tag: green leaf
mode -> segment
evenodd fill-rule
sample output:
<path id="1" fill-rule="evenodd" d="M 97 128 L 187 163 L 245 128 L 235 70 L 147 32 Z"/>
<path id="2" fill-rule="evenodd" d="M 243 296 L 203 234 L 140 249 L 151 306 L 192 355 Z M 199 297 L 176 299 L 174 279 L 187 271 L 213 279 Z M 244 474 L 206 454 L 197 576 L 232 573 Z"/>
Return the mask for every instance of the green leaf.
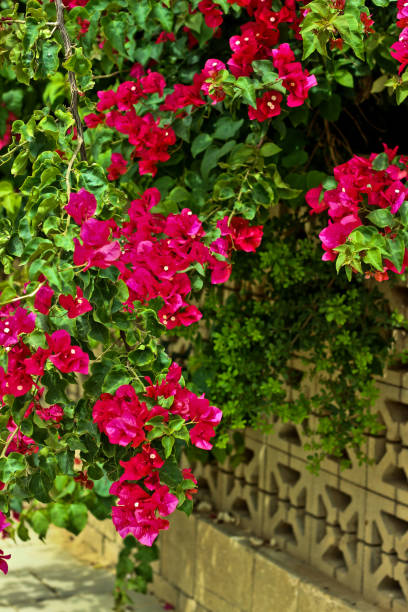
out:
<path id="1" fill-rule="evenodd" d="M 255 86 L 253 82 L 250 78 L 240 76 L 236 81 L 236 86 L 240 92 L 244 102 L 248 104 L 253 107 L 256 107 L 256 97 Z"/>
<path id="2" fill-rule="evenodd" d="M 129 361 L 134 365 L 141 367 L 145 366 L 153 362 L 156 356 L 152 349 L 148 347 L 143 347 L 143 349 L 139 348 L 130 352 L 128 355 Z"/>
<path id="3" fill-rule="evenodd" d="M 108 183 L 105 171 L 100 165 L 94 163 L 89 165 L 85 162 L 82 162 L 77 165 L 79 180 L 78 179 L 79 186 L 94 194 L 97 200 L 102 199 L 108 188 Z"/>
<path id="4" fill-rule="evenodd" d="M 47 510 L 43 509 L 41 510 L 36 510 L 31 517 L 30 521 L 33 528 L 36 533 L 42 538 L 46 535 L 50 522 L 48 516 Z"/>
<path id="5" fill-rule="evenodd" d="M 214 139 L 226 140 L 230 140 L 235 137 L 235 136 L 245 121 L 243 119 L 235 120 L 228 116 L 223 116 L 218 119 L 215 125 L 215 131 L 213 135 Z"/>
<path id="6" fill-rule="evenodd" d="M 74 503 L 69 506 L 69 522 L 67 528 L 75 534 L 79 534 L 83 529 L 86 525 L 88 518 L 88 510 L 85 504 L 81 503 Z"/>
<path id="7" fill-rule="evenodd" d="M 255 60 L 251 64 L 256 74 L 258 74 L 261 78 L 263 83 L 273 83 L 279 79 L 279 76 L 271 60 Z"/>
<path id="8" fill-rule="evenodd" d="M 367 215 L 367 218 L 375 225 L 382 228 L 387 227 L 391 227 L 393 224 L 393 220 L 394 218 L 389 209 L 380 209 L 374 210 Z"/>
<path id="9" fill-rule="evenodd" d="M 404 201 L 398 211 L 398 213 L 400 217 L 402 222 L 405 226 L 408 225 L 408 201 Z"/>
<path id="10" fill-rule="evenodd" d="M 164 449 L 165 460 L 166 459 L 171 455 L 175 440 L 173 437 L 169 436 L 164 436 L 161 441 Z"/>
<path id="11" fill-rule="evenodd" d="M 49 492 L 52 486 L 52 481 L 46 473 L 41 470 L 38 470 L 30 477 L 28 486 L 30 491 L 35 499 L 41 502 L 46 503 L 50 501 L 50 497 Z"/>
<path id="12" fill-rule="evenodd" d="M 22 150 L 17 156 L 14 161 L 11 168 L 11 175 L 16 176 L 24 173 L 25 170 L 28 162 L 28 155 L 29 155 L 27 150 Z"/>
<path id="13" fill-rule="evenodd" d="M 206 149 L 211 144 L 213 139 L 210 135 L 205 133 L 202 133 L 196 136 L 191 145 L 191 152 L 193 157 L 195 157 L 200 153 Z"/>
<path id="14" fill-rule="evenodd" d="M 193 500 L 185 499 L 185 501 L 180 505 L 177 508 L 182 511 L 188 516 L 190 516 L 193 510 Z"/>
<path id="15" fill-rule="evenodd" d="M 69 505 L 60 503 L 56 503 L 51 505 L 50 510 L 50 519 L 53 524 L 59 527 L 64 528 L 68 527 L 69 519 Z"/>
<path id="16" fill-rule="evenodd" d="M 385 152 L 384 152 L 377 155 L 372 162 L 372 168 L 379 171 L 387 169 L 390 164 L 388 156 Z"/>
<path id="17" fill-rule="evenodd" d="M 344 86 L 346 87 L 353 88 L 354 86 L 354 81 L 353 76 L 350 71 L 342 70 L 337 70 L 334 75 L 335 79 L 339 84 Z"/>
<path id="18" fill-rule="evenodd" d="M 54 40 L 50 40 L 48 41 L 44 41 L 41 46 L 40 58 L 38 70 L 35 74 L 35 78 L 37 79 L 49 77 L 57 71 L 59 66 L 59 60 L 58 56 L 61 46 Z"/>
<path id="19" fill-rule="evenodd" d="M 165 31 L 171 32 L 173 27 L 173 15 L 172 11 L 165 7 L 160 3 L 156 3 L 153 9 L 153 15 L 159 22 Z"/>
<path id="20" fill-rule="evenodd" d="M 388 252 L 389 253 L 388 257 L 394 265 L 399 272 L 402 268 L 405 252 L 405 246 L 404 241 L 401 236 L 397 235 L 394 239 L 387 238 L 387 242 Z"/>
<path id="21" fill-rule="evenodd" d="M 26 462 L 25 457 L 20 453 L 12 452 L 5 458 L 0 459 L 0 481 L 4 482 L 8 482 L 12 477 L 17 475 L 26 468 Z"/>
<path id="22" fill-rule="evenodd" d="M 131 383 L 132 378 L 128 370 L 124 366 L 120 365 L 115 365 L 109 372 L 106 377 L 103 384 L 102 391 L 105 393 L 115 393 L 118 387 L 122 385 L 126 385 Z"/>
<path id="23" fill-rule="evenodd" d="M 160 470 L 160 479 L 163 483 L 168 485 L 169 487 L 174 488 L 183 481 L 183 476 L 181 471 L 175 459 L 173 458 L 164 464 L 164 465 Z"/>
<path id="24" fill-rule="evenodd" d="M 275 144 L 271 142 L 267 143 L 265 143 L 260 149 L 260 154 L 264 157 L 270 157 L 282 151 L 280 147 Z"/>
<path id="25" fill-rule="evenodd" d="M 91 72 L 92 64 L 90 60 L 84 56 L 82 47 L 75 47 L 74 52 L 63 64 L 63 67 L 67 70 L 73 72 L 77 76 L 83 76 Z"/>
<path id="26" fill-rule="evenodd" d="M 369 264 L 371 265 L 378 270 L 382 271 L 384 266 L 383 267 L 382 257 L 380 249 L 372 248 L 368 250 L 367 251 L 363 259 L 364 262 Z"/>

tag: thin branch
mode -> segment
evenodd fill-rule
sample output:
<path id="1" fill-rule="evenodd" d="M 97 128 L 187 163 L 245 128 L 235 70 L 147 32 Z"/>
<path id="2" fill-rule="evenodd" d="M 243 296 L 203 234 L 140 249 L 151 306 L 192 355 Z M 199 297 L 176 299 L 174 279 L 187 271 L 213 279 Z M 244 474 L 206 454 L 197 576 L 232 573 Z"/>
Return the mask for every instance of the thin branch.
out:
<path id="1" fill-rule="evenodd" d="M 328 145 L 331 158 L 334 165 L 335 166 L 337 166 L 339 162 L 338 161 L 335 150 L 333 144 L 333 138 L 331 133 L 330 130 L 329 124 L 327 119 L 324 119 L 324 124 L 326 137 Z"/>
<path id="2" fill-rule="evenodd" d="M 9 447 L 15 436 L 19 430 L 19 426 L 17 425 L 15 429 L 11 434 L 7 440 L 3 449 L 1 453 L 0 458 L 2 458 L 6 456 L 6 453 Z"/>
<path id="3" fill-rule="evenodd" d="M 333 126 L 335 129 L 339 134 L 343 141 L 343 144 L 346 149 L 351 156 L 353 156 L 353 152 L 350 144 L 347 138 L 336 124 L 334 121 Z"/>
<path id="4" fill-rule="evenodd" d="M 365 142 L 368 146 L 368 141 L 366 136 L 363 131 L 355 117 L 352 114 L 347 108 L 344 108 L 344 112 L 351 118 L 355 125 L 356 125 L 357 129 Z"/>
<path id="5" fill-rule="evenodd" d="M 70 107 L 75 121 L 78 137 L 81 141 L 80 149 L 81 155 L 81 159 L 86 161 L 86 151 L 85 149 L 82 125 L 78 110 L 78 89 L 75 75 L 72 71 L 68 71 L 68 75 L 69 79 L 71 96 L 71 103 Z M 62 0 L 55 0 L 57 19 L 57 25 L 62 38 L 66 61 L 72 56 L 72 44 L 65 26 L 64 17 L 64 6 Z"/>
<path id="6" fill-rule="evenodd" d="M 66 188 L 68 200 L 69 200 L 71 192 L 70 176 L 74 162 L 83 144 L 83 141 L 82 137 L 78 136 L 78 141 L 77 146 L 70 159 L 68 165 L 65 180 L 66 184 Z"/>
<path id="7" fill-rule="evenodd" d="M 28 294 L 14 298 L 13 299 L 6 302 L 0 302 L 0 306 L 2 306 L 25 299 L 26 299 L 35 295 L 39 290 L 46 282 L 47 281 L 42 281 L 35 290 Z"/>
<path id="8" fill-rule="evenodd" d="M 93 76 L 93 80 L 100 79 L 110 78 L 111 77 L 116 76 L 124 72 L 124 70 L 120 70 L 113 72 L 114 73 L 99 75 Z"/>

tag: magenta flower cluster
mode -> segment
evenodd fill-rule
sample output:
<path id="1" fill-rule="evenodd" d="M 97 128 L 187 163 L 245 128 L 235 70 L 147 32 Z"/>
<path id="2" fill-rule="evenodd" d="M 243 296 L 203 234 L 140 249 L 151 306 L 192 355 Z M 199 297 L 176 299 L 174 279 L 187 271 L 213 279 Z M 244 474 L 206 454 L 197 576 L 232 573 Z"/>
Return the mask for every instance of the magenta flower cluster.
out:
<path id="1" fill-rule="evenodd" d="M 335 261 L 338 255 L 336 247 L 345 243 L 348 237 L 352 231 L 363 224 L 366 214 L 372 210 L 389 208 L 391 214 L 395 214 L 399 209 L 408 196 L 408 187 L 405 182 L 408 175 L 408 156 L 397 156 L 398 147 L 391 149 L 384 145 L 389 164 L 385 170 L 377 170 L 372 166 L 377 154 L 371 154 L 369 158 L 360 157 L 356 155 L 347 162 L 334 168 L 334 176 L 338 184 L 335 188 L 324 192 L 322 186 L 317 187 L 309 190 L 306 196 L 306 200 L 311 209 L 309 214 L 320 213 L 327 210 L 330 219 L 327 227 L 321 231 L 319 235 L 324 252 L 322 259 L 326 261 Z M 406 250 L 402 268 L 398 271 L 389 260 L 385 260 L 385 265 L 383 271 L 377 271 L 374 275 L 377 281 L 388 280 L 388 271 L 400 274 L 404 273 L 408 260 L 408 253 Z M 390 233 L 390 228 L 384 228 L 384 233 Z"/>

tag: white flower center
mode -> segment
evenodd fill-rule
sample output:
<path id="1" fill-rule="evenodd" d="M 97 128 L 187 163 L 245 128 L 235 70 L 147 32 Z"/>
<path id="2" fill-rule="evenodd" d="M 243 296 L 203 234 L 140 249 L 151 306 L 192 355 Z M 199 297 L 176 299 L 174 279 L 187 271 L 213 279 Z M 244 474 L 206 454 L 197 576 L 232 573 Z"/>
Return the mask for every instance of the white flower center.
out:
<path id="1" fill-rule="evenodd" d="M 75 354 L 76 350 L 75 352 L 75 349 L 71 349 L 70 353 L 73 354 Z"/>
<path id="2" fill-rule="evenodd" d="M 150 459 L 155 459 L 155 453 L 154 455 L 153 453 L 149 455 Z"/>
<path id="3" fill-rule="evenodd" d="M 18 391 L 20 391 L 24 388 L 23 387 L 22 385 L 18 385 L 17 388 Z"/>
<path id="4" fill-rule="evenodd" d="M 7 327 L 4 328 L 4 333 L 9 333 L 10 329 Z"/>
<path id="5" fill-rule="evenodd" d="M 271 103 L 273 102 L 268 102 L 267 105 L 270 109 L 274 109 L 275 107 L 276 106 Z"/>
<path id="6" fill-rule="evenodd" d="M 187 214 L 189 216 L 191 216 L 193 213 L 190 211 L 188 211 Z"/>
<path id="7" fill-rule="evenodd" d="M 176 320 L 175 316 L 172 316 L 171 319 L 171 321 L 175 321 Z"/>
<path id="8" fill-rule="evenodd" d="M 137 507 L 135 508 L 139 507 L 139 502 L 135 502 L 134 505 L 134 507 Z"/>
<path id="9" fill-rule="evenodd" d="M 169 269 L 167 265 L 163 267 L 164 271 L 168 271 L 168 269 Z"/>

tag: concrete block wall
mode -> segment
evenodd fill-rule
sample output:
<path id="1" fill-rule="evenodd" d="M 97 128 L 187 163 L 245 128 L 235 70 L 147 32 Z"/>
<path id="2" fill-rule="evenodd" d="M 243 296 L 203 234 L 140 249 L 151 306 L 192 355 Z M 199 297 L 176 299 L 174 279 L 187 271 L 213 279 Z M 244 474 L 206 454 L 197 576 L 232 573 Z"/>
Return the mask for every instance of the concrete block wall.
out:
<path id="1" fill-rule="evenodd" d="M 155 595 L 174 606 L 176 612 L 273 612 L 277 610 L 284 612 L 380 612 L 383 608 L 367 603 L 361 595 L 338 584 L 335 580 L 308 566 L 282 551 L 267 545 L 251 545 L 252 539 L 246 535 L 241 527 L 219 524 L 196 513 L 188 518 L 177 512 L 171 520 L 170 530 L 160 537 L 160 557 L 153 585 Z"/>
<path id="2" fill-rule="evenodd" d="M 234 470 L 226 464 L 220 467 L 195 465 L 193 469 L 202 487 L 206 490 L 215 512 L 228 512 L 241 528 L 333 578 L 340 583 L 360 593 L 367 600 L 388 610 L 408 610 L 408 377 L 398 370 L 388 371 L 385 378 L 379 381 L 380 397 L 373 409 L 378 412 L 386 428 L 380 435 L 367 437 L 366 450 L 373 463 L 360 465 L 351 452 L 352 469 L 341 472 L 339 462 L 330 458 L 325 461 L 318 477 L 307 471 L 307 454 L 302 447 L 306 440 L 303 426 L 276 422 L 273 434 L 265 436 L 247 430 L 245 437 L 247 463 Z M 302 368 L 300 359 L 295 367 Z"/>

